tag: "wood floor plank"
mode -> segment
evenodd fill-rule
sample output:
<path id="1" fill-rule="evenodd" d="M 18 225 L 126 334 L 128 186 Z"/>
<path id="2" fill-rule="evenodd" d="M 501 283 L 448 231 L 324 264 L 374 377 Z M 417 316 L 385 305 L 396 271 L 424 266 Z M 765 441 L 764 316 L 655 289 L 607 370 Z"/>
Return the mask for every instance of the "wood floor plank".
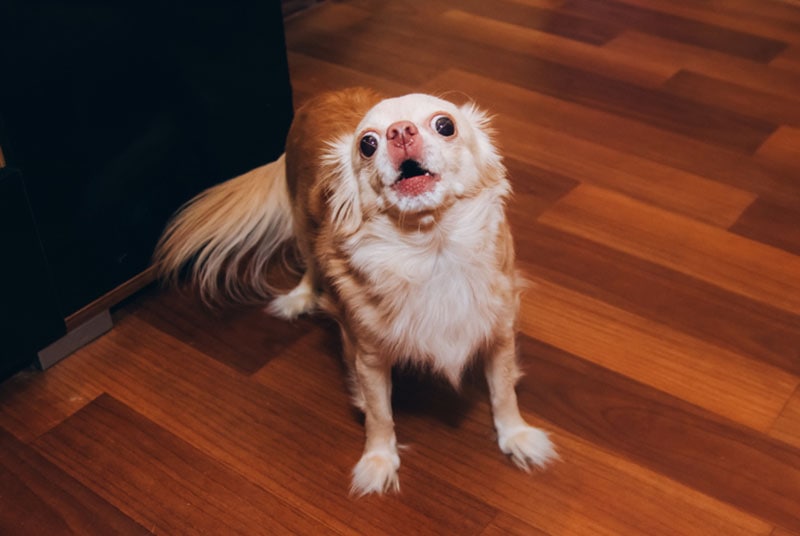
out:
<path id="1" fill-rule="evenodd" d="M 128 515 L 155 532 L 188 534 L 192 533 L 245 534 L 297 531 L 305 533 L 333 533 L 330 529 L 196 449 L 109 396 L 105 394 L 37 440 L 34 446 L 72 475 L 94 489 Z M 154 494 L 155 486 L 161 490 Z"/>
<path id="2" fill-rule="evenodd" d="M 722 7 L 731 9 L 742 15 L 756 11 L 760 14 L 782 20 L 786 20 L 796 24 L 800 24 L 800 6 L 798 6 L 796 0 L 782 0 L 767 2 L 760 2 L 756 0 L 711 0 L 710 7 Z"/>
<path id="3" fill-rule="evenodd" d="M 363 429 L 352 413 L 346 392 L 341 391 L 341 411 L 349 420 L 330 415 L 336 407 L 324 406 L 328 413 L 325 419 L 306 409 L 305 393 L 295 389 L 290 398 L 256 383 L 244 381 L 240 374 L 194 350 L 189 346 L 164 334 L 133 314 L 122 319 L 110 334 L 61 365 L 62 373 L 80 383 L 97 363 L 108 364 L 91 380 L 102 385 L 109 394 L 225 466 L 233 468 L 252 482 L 338 532 L 400 534 L 423 530 L 436 532 L 458 523 L 467 535 L 479 533 L 497 513 L 424 470 L 404 473 L 404 493 L 396 499 L 385 501 L 375 497 L 364 499 L 361 514 L 353 518 L 351 512 L 352 498 L 348 498 L 349 474 L 363 447 Z M 112 357 L 135 347 L 135 358 L 111 368 Z M 239 344 L 246 348 L 250 339 L 239 338 Z M 172 356 L 170 360 L 159 359 L 164 355 Z"/>
<path id="4" fill-rule="evenodd" d="M 533 90 L 560 99 L 588 106 L 620 116 L 636 120 L 737 151 L 752 152 L 775 130 L 776 125 L 709 105 L 699 106 L 690 100 L 660 91 L 638 86 L 586 70 L 573 68 L 545 59 L 533 59 L 528 55 L 482 47 L 453 46 L 451 40 L 443 40 L 432 44 L 439 63 L 474 71 L 475 61 L 482 65 L 479 74 Z M 503 62 L 491 62 L 492 57 L 503 57 Z M 409 36 L 399 36 L 398 41 L 407 40 Z"/>
<path id="5" fill-rule="evenodd" d="M 751 1 L 746 5 L 736 5 L 736 2 L 714 1 L 700 3 L 689 0 L 621 0 L 622 3 L 701 21 L 715 26 L 719 26 L 788 43 L 800 42 L 800 23 L 787 15 L 797 15 L 797 11 L 783 9 L 779 12 L 770 8 L 782 7 L 779 1 L 755 2 Z M 785 51 L 777 56 L 784 55 Z"/>
<path id="6" fill-rule="evenodd" d="M 536 218 L 542 212 L 550 207 L 553 203 L 579 184 L 579 182 L 558 172 L 551 171 L 513 158 L 505 158 L 504 161 L 514 193 L 511 202 L 508 207 L 512 217 L 525 220 Z"/>
<path id="7" fill-rule="evenodd" d="M 772 532 L 770 536 L 796 536 L 800 535 L 800 533 L 798 532 L 791 531 L 784 529 L 780 527 L 776 527 L 774 531 Z"/>
<path id="8" fill-rule="evenodd" d="M 505 153 L 523 161 L 535 163 L 548 169 L 567 174 L 577 180 L 607 187 L 707 222 L 726 227 L 732 224 L 755 199 L 751 193 L 666 165 L 560 131 L 561 122 L 548 120 L 539 112 L 552 104 L 538 94 L 519 87 L 477 76 L 458 70 L 449 70 L 427 84 L 426 89 L 439 92 L 451 84 L 461 88 L 497 115 L 494 122 L 499 133 L 498 138 Z M 505 96 L 502 101 L 490 98 L 499 92 Z"/>
<path id="9" fill-rule="evenodd" d="M 734 57 L 707 49 L 675 42 L 656 36 L 634 31 L 627 31 L 603 46 L 622 54 L 629 54 L 634 56 L 645 55 L 650 61 L 674 68 L 688 70 L 767 93 L 772 93 L 787 98 L 797 98 L 797 89 L 800 85 L 800 74 Z"/>
<path id="10" fill-rule="evenodd" d="M 599 45 L 607 42 L 618 34 L 625 27 L 617 23 L 599 21 L 554 10 L 506 0 L 501 0 L 491 3 L 482 2 L 477 0 L 459 2 L 459 8 L 478 16 L 505 23 L 517 25 L 588 44 Z"/>
<path id="11" fill-rule="evenodd" d="M 562 460 L 546 471 L 527 475 L 518 471 L 498 452 L 491 428 L 485 386 L 468 383 L 459 395 L 447 385 L 402 375 L 395 382 L 394 409 L 398 439 L 404 446 L 402 475 L 423 470 L 442 472 L 460 489 L 469 492 L 512 518 L 499 525 L 505 529 L 531 530 L 554 534 L 675 534 L 700 534 L 711 527 L 724 534 L 767 534 L 771 527 L 756 519 L 700 494 L 694 493 L 669 479 L 618 459 L 558 430 L 553 432 Z M 327 406 L 345 402 L 339 388 L 341 364 L 334 359 L 307 359 L 302 356 L 318 355 L 332 344 L 336 329 L 299 342 L 289 351 L 295 356 L 272 361 L 253 378 L 288 395 L 299 390 L 310 393 L 309 410 L 321 414 Z M 595 504 L 587 497 L 604 497 L 611 494 L 615 497 L 614 503 L 604 506 Z M 663 523 L 680 511 L 685 520 L 677 525 Z M 532 422 L 536 422 L 537 407 L 529 405 Z M 651 506 L 637 512 L 638 500 Z M 536 357 L 525 353 L 523 363 Z M 494 522 L 503 521 L 503 513 Z"/>
<path id="12" fill-rule="evenodd" d="M 774 67 L 791 71 L 800 74 L 800 44 L 794 44 L 770 62 L 770 65 Z"/>
<path id="13" fill-rule="evenodd" d="M 487 404 L 479 403 L 459 424 L 458 429 L 430 425 L 423 411 L 409 416 L 404 434 L 417 454 L 412 462 L 435 466 L 463 489 L 470 489 L 485 501 L 541 531 L 552 534 L 585 535 L 616 535 L 639 534 L 657 535 L 718 533 L 723 534 L 766 534 L 770 527 L 761 520 L 733 508 L 720 501 L 697 492 L 663 475 L 618 457 L 562 429 L 557 421 L 543 421 L 540 416 L 543 412 L 523 393 L 522 407 L 528 421 L 551 431 L 561 459 L 544 472 L 535 472 L 527 479 L 519 479 L 519 472 L 494 450 L 494 444 L 486 446 L 493 438 L 485 433 L 485 424 L 490 418 Z M 523 353 L 523 363 L 534 356 Z M 533 383 L 537 382 L 534 376 L 528 375 Z M 445 449 L 435 445 L 448 445 Z"/>
<path id="14" fill-rule="evenodd" d="M 406 46 L 398 46 L 390 39 L 382 39 L 379 31 L 372 27 L 371 21 L 364 21 L 362 17 L 355 17 L 352 21 L 347 19 L 350 6 L 345 6 L 346 12 L 340 16 L 353 25 L 345 31 L 337 31 L 324 25 L 312 25 L 308 31 L 295 31 L 291 22 L 287 24 L 286 32 L 288 50 L 328 62 L 344 64 L 350 69 L 402 84 L 418 85 L 436 74 L 441 67 L 426 53 L 416 54 L 412 56 L 406 53 Z M 338 3 L 329 3 L 321 6 L 326 15 L 332 10 L 336 11 L 340 9 Z M 360 46 L 363 41 L 372 42 L 372 47 Z"/>
<path id="15" fill-rule="evenodd" d="M 544 279 L 614 307 L 740 355 L 766 363 L 800 377 L 800 317 L 740 296 L 661 266 L 568 233 L 512 215 L 519 258 L 531 276 Z M 537 318 L 534 303 L 533 322 Z"/>
<path id="16" fill-rule="evenodd" d="M 515 536 L 547 536 L 548 533 L 540 530 L 522 521 L 515 517 L 502 513 L 501 512 L 483 532 L 480 536 L 502 536 L 506 535 Z"/>
<path id="17" fill-rule="evenodd" d="M 531 6 L 548 9 L 556 8 L 563 4 L 563 0 L 511 0 L 516 3 Z"/>
<path id="18" fill-rule="evenodd" d="M 796 276 L 800 271 L 800 258 L 783 251 L 698 222 L 649 206 L 613 192 L 581 184 L 540 217 L 541 222 L 640 257 L 692 276 L 725 289 L 780 308 L 794 314 L 800 314 L 800 282 Z"/>
<path id="19" fill-rule="evenodd" d="M 499 120 L 506 121 L 506 117 L 513 117 L 526 122 L 533 128 L 539 126 L 626 154 L 649 160 L 749 192 L 753 192 L 770 199 L 776 198 L 800 203 L 800 187 L 793 173 L 782 174 L 753 161 L 751 157 L 721 148 L 699 143 L 684 136 L 588 107 L 545 95 L 507 82 L 473 74 L 459 69 L 445 71 L 422 86 L 425 91 L 442 91 L 456 86 L 465 91 L 481 105 L 494 113 L 504 114 Z M 510 131 L 519 135 L 515 148 L 527 138 L 527 131 L 512 119 Z M 652 188 L 670 188 L 669 181 L 665 184 L 654 182 Z M 533 145 L 526 150 L 533 151 L 538 148 Z M 708 198 L 709 207 L 716 201 Z M 525 155 L 514 155 L 521 158 Z M 689 192 L 682 195 L 693 195 Z"/>
<path id="20" fill-rule="evenodd" d="M 320 32 L 349 33 L 356 24 L 367 19 L 371 13 L 368 6 L 359 6 L 354 2 L 332 2 L 320 5 L 315 8 L 319 11 L 313 16 L 297 16 L 286 19 L 284 23 L 287 43 L 299 42 L 310 39 Z"/>
<path id="21" fill-rule="evenodd" d="M 507 153 L 523 161 L 534 163 L 550 171 L 563 173 L 582 182 L 613 190 L 660 207 L 725 229 L 735 223 L 756 198 L 753 194 L 700 176 L 633 155 L 628 154 L 588 141 L 502 115 L 497 117 L 494 122 L 500 134 L 498 138 Z"/>
<path id="22" fill-rule="evenodd" d="M 791 125 L 796 127 L 800 126 L 800 99 L 792 99 L 741 86 L 733 83 L 716 79 L 689 71 L 683 70 L 665 82 L 663 86 L 667 91 L 693 100 L 723 107 L 730 110 L 738 110 L 747 115 L 760 118 L 775 124 Z"/>
<path id="23" fill-rule="evenodd" d="M 59 375 L 27 370 L 19 373 L 0 386 L 0 426 L 24 442 L 30 442 L 80 409 L 102 393 L 102 389 L 86 384 L 65 382 Z"/>
<path id="24" fill-rule="evenodd" d="M 773 425 L 769 432 L 771 436 L 786 442 L 800 448 L 800 390 L 798 390 L 787 403 L 783 410 Z"/>
<path id="25" fill-rule="evenodd" d="M 0 532 L 6 536 L 42 534 L 118 534 L 143 535 L 151 533 L 96 494 L 0 427 L 0 503 Z"/>
<path id="26" fill-rule="evenodd" d="M 345 54 L 355 68 L 397 80 L 420 84 L 438 74 L 443 65 L 472 69 L 481 64 L 481 74 L 535 90 L 565 100 L 591 106 L 621 116 L 650 123 L 662 128 L 745 153 L 753 152 L 775 129 L 777 125 L 712 106 L 704 105 L 657 90 L 648 89 L 585 70 L 569 67 L 552 61 L 510 51 L 499 46 L 480 45 L 438 36 L 438 20 L 419 20 L 411 30 L 399 21 L 374 17 L 357 25 L 346 38 L 321 33 L 294 48 L 322 60 L 333 61 Z M 412 67 L 408 57 L 400 52 L 418 32 L 425 32 L 427 48 L 423 54 L 416 55 Z M 358 38 L 377 42 L 373 48 L 355 48 L 352 40 Z M 390 63 L 395 69 L 386 69 Z M 494 61 L 502 56 L 503 62 Z"/>
<path id="27" fill-rule="evenodd" d="M 160 330 L 188 344 L 194 348 L 244 374 L 250 374 L 258 370 L 304 334 L 307 328 L 303 321 L 294 323 L 279 319 L 269 314 L 261 307 L 236 307 L 213 310 L 204 305 L 196 295 L 175 290 L 166 292 L 160 301 L 142 300 L 129 310 Z M 259 332 L 259 337 L 250 339 L 251 344 L 245 347 L 236 344 L 242 336 L 248 336 Z M 212 332 L 207 329 L 208 324 L 215 326 Z"/>
<path id="28" fill-rule="evenodd" d="M 800 514 L 796 507 L 800 500 L 800 450 L 718 418 L 693 406 L 524 336 L 521 340 L 521 354 L 526 365 L 526 375 L 519 386 L 520 404 L 542 418 L 594 445 L 606 447 L 633 463 L 669 477 L 698 492 L 705 493 L 761 520 L 795 530 L 800 529 Z M 701 534 L 715 533 L 707 524 L 694 523 Z M 666 518 L 667 524 L 676 521 L 687 513 L 677 513 Z M 765 528 L 751 526 L 750 530 L 762 533 Z M 609 489 L 607 497 L 615 497 L 615 491 Z M 676 526 L 672 534 L 684 534 Z"/>
<path id="29" fill-rule="evenodd" d="M 293 83 L 293 90 L 296 94 L 300 92 L 310 97 L 326 91 L 358 86 L 371 88 L 390 96 L 402 95 L 414 92 L 414 87 L 361 72 L 340 65 L 327 62 L 302 54 L 290 52 L 288 56 L 289 65 L 291 70 L 311 73 L 310 75 Z M 303 99 L 295 98 L 295 105 L 299 106 L 303 104 Z"/>
<path id="30" fill-rule="evenodd" d="M 560 9 L 585 16 L 603 23 L 624 25 L 628 28 L 676 41 L 763 63 L 770 61 L 787 47 L 786 43 L 775 39 L 765 38 L 715 25 L 702 22 L 696 19 L 682 17 L 644 7 L 639 7 L 611 0 L 596 2 L 589 0 L 568 0 Z"/>
<path id="31" fill-rule="evenodd" d="M 695 338 L 536 277 L 530 290 L 523 294 L 520 327 L 523 333 L 591 362 L 619 373 L 754 429 L 767 432 L 800 382 L 800 377 L 712 345 Z"/>
<path id="32" fill-rule="evenodd" d="M 800 206 L 790 207 L 762 199 L 758 199 L 748 208 L 730 229 L 731 231 L 754 240 L 783 249 L 796 255 L 800 255 Z"/>
<path id="33" fill-rule="evenodd" d="M 790 170 L 796 173 L 800 173 L 800 128 L 789 126 L 781 126 L 774 134 L 770 136 L 758 150 L 758 156 L 763 159 L 771 163 Z"/>
<path id="34" fill-rule="evenodd" d="M 459 9 L 452 9 L 443 13 L 438 22 L 447 34 L 491 46 L 500 44 L 504 48 L 520 53 L 551 60 L 561 64 L 583 69 L 645 87 L 657 87 L 676 72 L 672 67 L 648 62 L 645 58 L 636 58 L 623 54 L 614 54 L 596 46 L 523 26 L 516 21 L 504 22 L 493 19 L 489 14 L 482 16 Z"/>

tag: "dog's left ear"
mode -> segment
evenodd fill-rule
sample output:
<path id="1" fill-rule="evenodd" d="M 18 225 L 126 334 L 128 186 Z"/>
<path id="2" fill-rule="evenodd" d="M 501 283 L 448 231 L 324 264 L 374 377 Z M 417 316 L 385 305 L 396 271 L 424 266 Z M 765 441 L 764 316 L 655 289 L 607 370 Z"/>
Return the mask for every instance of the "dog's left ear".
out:
<path id="1" fill-rule="evenodd" d="M 330 143 L 322 159 L 322 171 L 327 178 L 326 183 L 326 197 L 329 208 L 328 216 L 334 229 L 346 235 L 353 234 L 361 226 L 362 216 L 359 182 L 352 165 L 353 154 L 352 150 L 353 136 L 344 136 Z"/>
<path id="2" fill-rule="evenodd" d="M 478 108 L 476 104 L 470 102 L 459 107 L 459 110 L 471 125 L 474 136 L 475 149 L 481 163 L 490 168 L 499 170 L 504 173 L 504 168 L 502 164 L 502 158 L 496 148 L 494 139 L 495 131 L 491 124 L 491 116 L 484 111 Z"/>

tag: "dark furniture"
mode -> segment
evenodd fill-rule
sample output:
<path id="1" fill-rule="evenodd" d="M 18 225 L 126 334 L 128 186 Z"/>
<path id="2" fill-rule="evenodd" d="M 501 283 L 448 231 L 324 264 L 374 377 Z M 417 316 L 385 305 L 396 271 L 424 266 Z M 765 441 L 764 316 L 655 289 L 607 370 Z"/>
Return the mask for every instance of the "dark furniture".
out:
<path id="1" fill-rule="evenodd" d="M 8 166 L 2 177 L 3 261 L 0 268 L 0 319 L 3 323 L 0 345 L 0 380 L 33 361 L 38 352 L 108 306 L 108 298 L 92 311 L 92 304 L 147 268 L 153 247 L 169 215 L 183 202 L 202 189 L 274 159 L 281 153 L 292 110 L 280 3 L 265 1 L 228 4 L 209 2 L 181 6 L 151 2 L 54 2 L 5 0 L 0 7 L 0 141 Z"/>

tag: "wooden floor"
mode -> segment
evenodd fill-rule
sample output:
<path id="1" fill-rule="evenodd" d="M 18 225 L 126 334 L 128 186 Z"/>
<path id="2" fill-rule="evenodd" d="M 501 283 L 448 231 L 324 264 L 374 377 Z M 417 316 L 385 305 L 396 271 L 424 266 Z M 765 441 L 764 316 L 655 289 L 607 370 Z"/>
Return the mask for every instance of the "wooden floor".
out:
<path id="1" fill-rule="evenodd" d="M 151 289 L 115 312 L 116 329 L 47 372 L 24 372 L 0 387 L 0 534 L 211 534 L 348 533 L 375 534 L 800 535 L 800 4 L 786 0 L 408 0 L 401 2 L 355 0 L 325 3 L 286 21 L 289 57 L 297 104 L 321 90 L 359 84 L 397 94 L 414 91 L 441 93 L 458 102 L 473 99 L 491 112 L 516 194 L 510 207 L 521 267 L 534 283 L 523 299 L 519 353 L 527 374 L 518 388 L 525 418 L 551 431 L 562 460 L 544 472 L 520 473 L 496 449 L 483 382 L 474 374 L 460 394 L 433 380 L 397 376 L 395 404 L 398 436 L 403 444 L 400 495 L 358 500 L 348 497 L 349 473 L 362 449 L 362 420 L 349 404 L 335 329 L 321 317 L 282 323 L 255 309 L 210 313 L 189 297 Z"/>

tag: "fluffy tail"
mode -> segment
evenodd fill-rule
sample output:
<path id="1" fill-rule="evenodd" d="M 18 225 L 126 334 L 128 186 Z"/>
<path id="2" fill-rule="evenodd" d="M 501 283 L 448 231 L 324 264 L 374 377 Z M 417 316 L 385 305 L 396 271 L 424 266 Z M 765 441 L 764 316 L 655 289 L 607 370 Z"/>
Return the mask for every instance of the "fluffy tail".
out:
<path id="1" fill-rule="evenodd" d="M 154 260 L 159 276 L 165 280 L 176 280 L 184 268 L 188 266 L 190 278 L 197 286 L 203 300 L 208 304 L 229 301 L 244 302 L 264 301 L 275 292 L 266 279 L 269 261 L 281 244 L 293 237 L 293 218 L 286 181 L 284 155 L 278 160 L 208 189 L 201 193 L 181 207 L 168 224 L 156 247 Z"/>

